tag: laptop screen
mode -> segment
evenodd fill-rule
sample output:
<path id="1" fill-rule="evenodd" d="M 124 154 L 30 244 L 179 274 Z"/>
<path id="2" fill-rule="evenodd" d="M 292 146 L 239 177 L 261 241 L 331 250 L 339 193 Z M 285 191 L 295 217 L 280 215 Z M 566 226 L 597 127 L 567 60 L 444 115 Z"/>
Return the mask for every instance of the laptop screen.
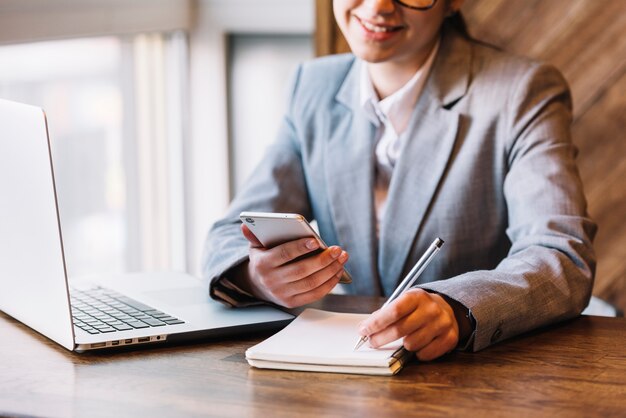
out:
<path id="1" fill-rule="evenodd" d="M 74 341 L 63 252 L 46 118 L 43 109 L 0 99 L 0 198 L 2 202 L 0 206 L 0 309 L 6 313 L 65 347 L 73 350 Z"/>

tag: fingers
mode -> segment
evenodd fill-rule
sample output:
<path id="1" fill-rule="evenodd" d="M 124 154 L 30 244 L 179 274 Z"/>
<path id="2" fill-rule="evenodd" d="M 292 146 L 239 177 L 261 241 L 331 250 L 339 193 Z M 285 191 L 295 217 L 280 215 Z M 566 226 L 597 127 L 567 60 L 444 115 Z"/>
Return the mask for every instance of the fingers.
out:
<path id="1" fill-rule="evenodd" d="M 439 343 L 450 341 L 454 343 L 452 347 L 441 353 L 442 354 L 452 349 L 458 341 L 458 333 L 452 323 L 453 320 L 446 315 L 441 315 L 424 326 L 404 336 L 403 343 L 406 349 L 410 351 L 419 352 L 424 349 L 435 341 Z M 452 340 L 455 335 L 457 337 L 453 342 Z"/>
<path id="2" fill-rule="evenodd" d="M 310 303 L 314 302 L 320 299 L 329 293 L 338 283 L 342 275 L 343 269 L 336 274 L 316 288 L 310 290 L 306 292 L 298 294 L 290 298 L 288 303 L 293 307 L 301 306 Z"/>
<path id="3" fill-rule="evenodd" d="M 320 248 L 320 244 L 315 238 L 303 238 L 284 243 L 268 249 L 264 249 L 263 263 L 272 267 L 276 267 L 290 263 L 302 256 L 310 253 Z"/>
<path id="4" fill-rule="evenodd" d="M 348 259 L 347 253 L 337 246 L 332 246 L 318 254 L 298 260 L 299 258 L 319 249 L 319 244 L 317 240 L 310 238 L 305 238 L 282 244 L 270 249 L 262 249 L 260 253 L 251 254 L 251 260 L 254 264 L 255 269 L 262 273 L 269 273 L 273 276 L 280 276 L 285 283 L 289 283 L 298 281 L 313 275 L 317 272 L 324 269 L 333 263 L 338 263 L 337 268 L 342 267 Z M 309 290 L 321 283 L 315 283 L 315 286 L 304 286 Z"/>
<path id="5" fill-rule="evenodd" d="M 336 247 L 337 251 L 335 253 L 332 248 L 330 251 L 326 251 L 314 260 L 303 260 L 302 264 L 314 266 L 312 269 L 316 269 L 315 265 L 323 267 L 313 271 L 313 273 L 299 280 L 293 281 L 289 287 L 290 296 L 308 292 L 317 288 L 327 281 L 331 279 L 337 274 L 340 278 L 343 271 L 344 265 L 347 260 L 347 253 Z M 301 270 L 307 270 L 304 266 Z M 323 264 L 330 261 L 327 265 Z"/>
<path id="6" fill-rule="evenodd" d="M 434 359 L 454 349 L 458 342 L 458 326 L 452 309 L 442 297 L 435 294 L 431 294 L 420 289 L 412 289 L 400 297 L 397 301 L 375 313 L 363 323 L 360 329 L 361 335 L 369 335 L 369 342 L 372 347 L 380 347 L 390 342 L 403 338 L 403 346 L 410 351 L 415 351 L 418 358 L 425 361 Z"/>
<path id="7" fill-rule="evenodd" d="M 332 247 L 321 253 L 310 258 L 315 260 L 301 260 L 296 264 L 308 265 L 309 267 L 298 267 L 302 275 L 294 276 L 293 269 L 291 275 L 284 272 L 293 266 L 285 266 L 275 269 L 272 276 L 265 277 L 264 286 L 268 288 L 275 300 L 279 300 L 281 305 L 288 307 L 300 306 L 317 300 L 326 295 L 337 284 L 343 273 L 343 267 L 348 259 L 348 254 L 337 247 L 338 251 L 333 255 Z M 311 265 L 316 266 L 321 265 L 321 268 L 310 269 Z M 330 259 L 325 261 L 321 262 L 322 259 Z"/>
<path id="8" fill-rule="evenodd" d="M 332 246 L 318 254 L 297 261 L 286 265 L 281 269 L 281 273 L 287 278 L 289 282 L 296 282 L 305 278 L 307 278 L 327 268 L 332 264 L 335 264 L 337 268 L 342 268 L 348 257 L 347 253 L 337 246 Z M 311 288 L 314 286 L 305 286 Z"/>
<path id="9" fill-rule="evenodd" d="M 458 343 L 458 335 L 456 335 L 451 331 L 438 336 L 429 343 L 420 349 L 416 351 L 416 356 L 419 360 L 426 361 L 431 361 L 453 350 Z"/>
<path id="10" fill-rule="evenodd" d="M 402 295 L 392 303 L 371 315 L 368 319 L 362 322 L 359 328 L 360 335 L 367 335 L 371 337 L 395 324 L 402 326 L 402 331 L 410 332 L 422 325 L 428 318 L 419 319 L 424 316 L 414 315 L 413 321 L 400 321 L 405 317 L 416 312 L 423 303 L 427 302 L 428 297 L 428 293 L 421 289 L 411 289 Z M 393 339 L 381 338 L 389 342 L 407 334 L 405 333 Z M 411 324 L 412 329 L 405 329 L 407 324 Z"/>
<path id="11" fill-rule="evenodd" d="M 262 244 L 251 231 L 246 225 L 242 223 L 241 225 L 241 229 L 242 233 L 247 240 L 249 241 L 250 245 L 250 247 L 255 248 L 262 248 L 263 246 Z"/>

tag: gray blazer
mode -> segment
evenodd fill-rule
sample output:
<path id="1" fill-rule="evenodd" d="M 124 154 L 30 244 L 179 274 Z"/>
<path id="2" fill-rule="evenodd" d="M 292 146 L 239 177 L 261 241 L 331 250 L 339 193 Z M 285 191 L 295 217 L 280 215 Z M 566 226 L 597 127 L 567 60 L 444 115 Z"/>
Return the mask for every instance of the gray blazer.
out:
<path id="1" fill-rule="evenodd" d="M 374 205 L 375 128 L 359 106 L 359 61 L 349 54 L 317 59 L 300 66 L 295 77 L 287 113 L 275 141 L 223 219 L 215 224 L 207 239 L 202 271 L 213 283 L 227 271 L 247 258 L 248 243 L 240 234 L 238 213 L 245 210 L 299 213 L 317 221 L 322 238 L 330 245 L 340 245 L 351 254 L 347 266 L 355 281 L 345 289 L 354 294 L 389 295 L 437 235 L 447 243 L 420 279 L 420 287 L 443 294 L 469 307 L 477 323 L 472 349 L 476 350 L 528 330 L 578 315 L 590 299 L 596 261 L 591 243 L 597 226 L 586 216 L 586 204 L 575 162 L 576 151 L 570 139 L 571 101 L 567 84 L 555 68 L 508 55 L 468 39 L 446 28 L 431 74 L 414 110 L 412 133 L 395 167 L 388 194 L 387 209 L 376 240 Z"/>

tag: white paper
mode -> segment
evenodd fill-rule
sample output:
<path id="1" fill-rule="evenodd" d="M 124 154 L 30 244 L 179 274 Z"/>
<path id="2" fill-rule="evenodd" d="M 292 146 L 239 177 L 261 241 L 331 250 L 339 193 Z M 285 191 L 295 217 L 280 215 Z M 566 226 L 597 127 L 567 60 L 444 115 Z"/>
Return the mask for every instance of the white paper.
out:
<path id="1" fill-rule="evenodd" d="M 332 373 L 353 374 L 380 375 L 390 376 L 395 374 L 401 370 L 404 362 L 398 361 L 387 367 L 365 366 L 350 366 L 328 365 L 279 362 L 261 360 L 247 359 L 248 363 L 252 366 L 256 368 L 287 370 L 299 371 Z"/>
<path id="2" fill-rule="evenodd" d="M 370 315 L 364 314 L 337 313 L 311 309 L 307 309 L 279 333 L 250 348 L 246 352 L 246 357 L 251 365 L 251 360 L 261 360 L 269 362 L 286 363 L 296 363 L 306 365 L 323 365 L 377 367 L 389 368 L 396 360 L 393 356 L 402 346 L 401 339 L 374 350 L 364 345 L 358 350 L 354 352 L 354 347 L 359 337 L 357 325 Z"/>

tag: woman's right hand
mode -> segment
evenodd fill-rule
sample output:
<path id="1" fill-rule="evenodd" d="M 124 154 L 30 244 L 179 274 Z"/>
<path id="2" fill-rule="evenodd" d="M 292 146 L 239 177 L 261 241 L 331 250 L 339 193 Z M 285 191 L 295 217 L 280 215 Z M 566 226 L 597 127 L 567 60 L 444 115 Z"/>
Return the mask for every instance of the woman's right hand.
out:
<path id="1" fill-rule="evenodd" d="M 292 241 L 267 249 L 259 242 L 247 226 L 242 224 L 241 228 L 244 236 L 250 243 L 249 256 L 249 262 L 238 271 L 248 277 L 238 277 L 245 280 L 248 289 L 257 297 L 288 308 L 296 307 L 317 301 L 330 292 L 339 281 L 344 271 L 344 266 L 348 259 L 348 253 L 337 246 L 332 246 L 317 254 L 295 261 L 296 258 L 319 249 L 319 242 L 313 238 L 305 238 Z"/>

